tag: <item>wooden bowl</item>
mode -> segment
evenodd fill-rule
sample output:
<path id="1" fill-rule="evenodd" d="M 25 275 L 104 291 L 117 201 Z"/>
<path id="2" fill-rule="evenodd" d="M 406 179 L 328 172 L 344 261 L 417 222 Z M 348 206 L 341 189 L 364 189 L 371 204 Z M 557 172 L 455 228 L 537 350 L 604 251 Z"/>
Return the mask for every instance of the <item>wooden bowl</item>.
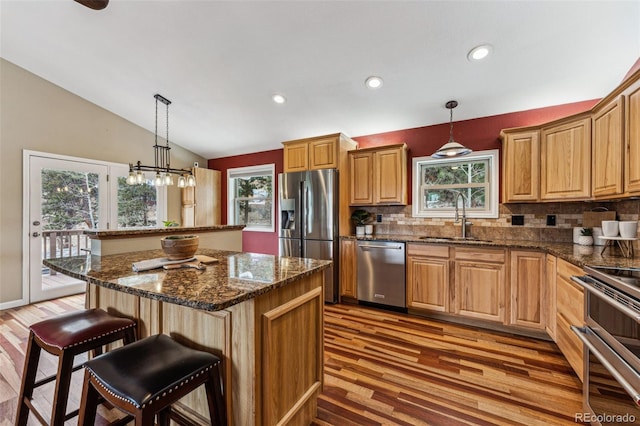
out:
<path id="1" fill-rule="evenodd" d="M 181 260 L 193 257 L 198 248 L 199 242 L 199 237 L 195 235 L 173 235 L 161 238 L 161 245 L 166 257 L 170 260 Z"/>

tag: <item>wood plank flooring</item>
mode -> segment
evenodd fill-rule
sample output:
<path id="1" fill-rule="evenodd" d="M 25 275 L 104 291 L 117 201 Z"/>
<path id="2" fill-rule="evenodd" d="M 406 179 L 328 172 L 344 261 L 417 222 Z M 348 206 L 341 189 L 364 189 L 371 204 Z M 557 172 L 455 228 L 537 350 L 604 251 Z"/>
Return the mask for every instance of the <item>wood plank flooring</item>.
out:
<path id="1" fill-rule="evenodd" d="M 357 306 L 333 305 L 325 308 L 325 386 L 318 403 L 318 416 L 313 426 L 349 425 L 575 425 L 574 414 L 581 411 L 581 384 L 554 343 L 529 338 L 483 330 Z M 0 312 L 0 426 L 13 424 L 29 324 L 65 312 L 83 308 L 84 297 L 79 295 Z M 81 382 L 78 376 L 70 406 L 78 403 Z M 52 359 L 41 362 L 43 375 L 56 367 Z M 101 412 L 100 420 L 112 419 L 115 413 Z M 45 408 L 47 395 L 40 395 Z M 76 424 L 74 418 L 66 424 Z"/>

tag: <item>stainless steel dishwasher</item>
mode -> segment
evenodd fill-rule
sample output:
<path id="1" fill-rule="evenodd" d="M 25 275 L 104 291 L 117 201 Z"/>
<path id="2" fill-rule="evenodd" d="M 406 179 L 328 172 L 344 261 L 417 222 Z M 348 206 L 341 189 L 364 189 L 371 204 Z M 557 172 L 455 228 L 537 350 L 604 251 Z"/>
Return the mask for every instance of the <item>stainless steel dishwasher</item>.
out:
<path id="1" fill-rule="evenodd" d="M 358 300 L 362 302 L 379 304 L 399 308 L 406 308 L 405 263 L 405 244 L 400 242 L 380 241 L 357 241 L 357 288 Z"/>

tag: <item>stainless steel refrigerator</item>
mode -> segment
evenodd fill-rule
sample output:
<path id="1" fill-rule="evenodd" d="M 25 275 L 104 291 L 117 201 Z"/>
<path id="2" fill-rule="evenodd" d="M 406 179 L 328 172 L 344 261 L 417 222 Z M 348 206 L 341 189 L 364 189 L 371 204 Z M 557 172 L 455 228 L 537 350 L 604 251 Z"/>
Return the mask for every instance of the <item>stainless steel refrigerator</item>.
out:
<path id="1" fill-rule="evenodd" d="M 279 252 L 281 256 L 301 257 L 328 260 L 333 260 L 332 266 L 325 271 L 325 302 L 337 303 L 338 293 L 338 264 L 333 255 L 338 253 L 338 202 L 339 196 L 337 171 L 333 169 L 296 172 L 279 174 Z"/>

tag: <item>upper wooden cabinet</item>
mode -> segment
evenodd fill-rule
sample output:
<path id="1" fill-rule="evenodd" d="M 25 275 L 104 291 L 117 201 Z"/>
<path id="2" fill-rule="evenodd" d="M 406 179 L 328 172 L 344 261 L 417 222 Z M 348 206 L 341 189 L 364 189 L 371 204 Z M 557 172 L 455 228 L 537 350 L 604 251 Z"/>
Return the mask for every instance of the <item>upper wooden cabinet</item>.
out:
<path id="1" fill-rule="evenodd" d="M 590 113 L 575 116 L 570 119 L 556 122 L 552 125 L 544 127 L 541 131 L 540 157 L 541 161 L 540 198 L 544 201 L 579 200 L 586 200 L 590 198 L 591 156 L 591 122 Z"/>
<path id="2" fill-rule="evenodd" d="M 219 225 L 221 222 L 221 194 L 220 187 L 221 175 L 220 171 L 197 167 L 192 169 L 194 175 L 196 180 L 196 187 L 191 187 L 183 188 L 181 193 L 182 211 L 182 226 L 188 227 L 195 226 L 206 226 Z"/>
<path id="3" fill-rule="evenodd" d="M 510 307 L 509 324 L 522 327 L 545 330 L 547 317 L 547 304 L 545 268 L 546 262 L 545 254 L 541 252 L 518 250 L 510 250 Z"/>
<path id="4" fill-rule="evenodd" d="M 516 202 L 539 201 L 540 157 L 539 130 L 533 131 L 504 131 L 500 134 L 503 141 L 502 156 L 503 154 L 502 174 L 503 202 Z"/>
<path id="5" fill-rule="evenodd" d="M 597 106 L 593 114 L 593 137 L 592 152 L 593 158 L 592 167 L 593 197 L 597 199 L 612 197 L 623 193 L 623 151 L 624 144 L 623 135 L 624 118 L 623 109 L 623 97 L 618 97 L 612 101 L 601 106 Z"/>
<path id="6" fill-rule="evenodd" d="M 350 184 L 350 205 L 354 206 L 375 205 L 407 205 L 407 144 L 400 144 L 356 150 L 348 152 L 351 179 Z"/>
<path id="7" fill-rule="evenodd" d="M 354 149 L 358 146 L 354 141 L 342 134 L 334 134 L 324 136 L 284 142 L 284 172 L 290 172 L 333 168 L 340 169 L 347 163 L 342 164 L 346 156 L 346 152 L 350 150 Z"/>
<path id="8" fill-rule="evenodd" d="M 636 196 L 640 194 L 640 80 L 638 80 L 623 92 L 624 99 L 625 117 L 625 138 L 626 142 L 625 159 L 625 171 L 624 175 L 625 187 L 625 193 Z"/>

